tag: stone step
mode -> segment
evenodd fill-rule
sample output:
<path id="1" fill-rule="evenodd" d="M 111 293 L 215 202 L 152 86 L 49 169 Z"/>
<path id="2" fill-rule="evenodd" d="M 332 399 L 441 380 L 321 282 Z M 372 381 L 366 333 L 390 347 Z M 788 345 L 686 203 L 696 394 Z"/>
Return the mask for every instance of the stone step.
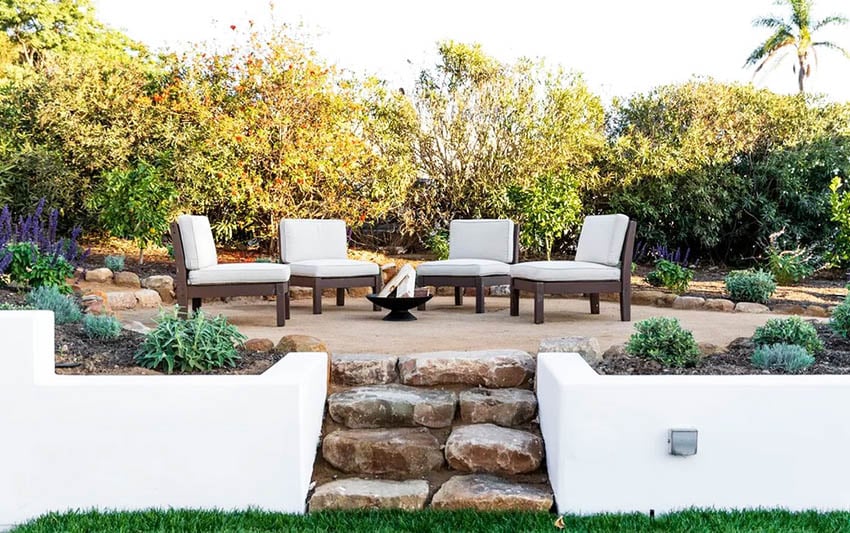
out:
<path id="1" fill-rule="evenodd" d="M 449 427 L 454 417 L 457 397 L 454 392 L 438 390 L 421 389 L 403 385 L 390 384 L 357 387 L 330 395 L 328 399 L 328 412 L 333 420 L 353 429 L 404 426 L 423 426 L 433 428 Z"/>
<path id="2" fill-rule="evenodd" d="M 335 431 L 324 438 L 322 445 L 322 453 L 325 460 L 333 466 L 347 473 L 375 475 L 388 474 L 403 476 L 420 476 L 443 465 L 444 459 L 439 441 L 425 428 L 398 428 L 396 429 L 356 429 Z"/>
<path id="3" fill-rule="evenodd" d="M 322 485 L 317 488 L 309 501 L 309 512 L 328 510 L 368 509 L 389 509 L 418 510 L 423 509 L 429 493 L 429 486 L 426 480 L 413 480 L 399 481 L 352 478 L 333 481 Z"/>
<path id="4" fill-rule="evenodd" d="M 353 386 L 392 383 L 398 380 L 398 374 L 396 366 L 398 358 L 394 356 L 375 354 L 343 354 L 331 356 L 331 382 L 338 385 Z"/>
<path id="5" fill-rule="evenodd" d="M 466 423 L 475 424 L 490 423 L 507 427 L 525 424 L 533 419 L 537 410 L 537 402 L 535 394 L 531 390 L 521 389 L 494 389 L 479 388 L 462 391 L 459 396 L 461 420 Z"/>
<path id="6" fill-rule="evenodd" d="M 472 509 L 480 511 L 536 511 L 549 512 L 554 502 L 553 492 L 547 487 L 525 484 L 513 483 L 492 475 L 480 474 L 454 476 L 444 483 L 433 497 L 431 507 L 439 510 Z"/>
<path id="7" fill-rule="evenodd" d="M 511 475 L 531 472 L 539 467 L 544 456 L 543 438 L 527 431 L 505 428 L 492 424 L 473 424 L 455 428 L 448 438 L 445 447 L 445 455 L 450 467 L 463 472 L 482 472 L 505 475 Z"/>
<path id="8" fill-rule="evenodd" d="M 450 351 L 413 354 L 399 357 L 398 365 L 401 384 L 423 386 L 458 384 L 496 388 L 506 388 L 515 387 L 528 383 L 534 374 L 535 364 L 531 355 L 523 351 L 502 349 L 464 352 Z"/>

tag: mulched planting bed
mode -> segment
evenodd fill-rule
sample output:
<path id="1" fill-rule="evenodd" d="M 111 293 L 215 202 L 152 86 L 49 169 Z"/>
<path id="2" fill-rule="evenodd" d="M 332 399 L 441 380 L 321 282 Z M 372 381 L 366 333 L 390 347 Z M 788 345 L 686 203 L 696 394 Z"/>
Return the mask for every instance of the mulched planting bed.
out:
<path id="1" fill-rule="evenodd" d="M 750 361 L 755 347 L 749 338 L 739 338 L 732 342 L 724 353 L 704 356 L 695 367 L 675 368 L 666 368 L 656 361 L 628 355 L 617 355 L 606 359 L 594 366 L 595 370 L 600 374 L 627 375 L 780 375 L 789 373 L 782 370 L 766 370 L 754 367 Z M 828 323 L 813 323 L 825 347 L 824 351 L 815 356 L 815 362 L 811 367 L 793 374 L 850 374 L 850 341 L 834 333 Z"/>

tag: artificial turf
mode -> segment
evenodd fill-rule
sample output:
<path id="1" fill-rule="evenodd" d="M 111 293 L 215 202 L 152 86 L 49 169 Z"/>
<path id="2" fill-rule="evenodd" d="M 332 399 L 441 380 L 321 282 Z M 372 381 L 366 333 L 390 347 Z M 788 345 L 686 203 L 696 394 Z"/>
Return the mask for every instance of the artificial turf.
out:
<path id="1" fill-rule="evenodd" d="M 392 511 L 344 511 L 291 515 L 250 510 L 238 512 L 176 510 L 151 510 L 138 512 L 90 512 L 49 514 L 12 529 L 13 533 L 80 532 L 255 532 L 289 531 L 296 532 L 466 532 L 511 533 L 532 531 L 607 532 L 737 532 L 747 531 L 768 532 L 850 532 L 850 512 L 817 513 L 812 511 L 795 513 L 779 510 L 734 511 L 730 512 L 691 510 L 651 518 L 643 514 L 598 515 L 582 517 L 565 516 L 562 530 L 555 525 L 558 516 L 547 513 L 492 513 L 468 511 L 439 512 L 435 511 L 410 512 Z"/>

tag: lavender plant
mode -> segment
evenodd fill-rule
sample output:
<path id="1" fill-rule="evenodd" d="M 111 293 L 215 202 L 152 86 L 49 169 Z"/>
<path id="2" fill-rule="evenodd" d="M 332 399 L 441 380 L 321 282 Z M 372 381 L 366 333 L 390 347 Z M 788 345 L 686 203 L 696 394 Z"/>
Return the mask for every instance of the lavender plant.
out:
<path id="1" fill-rule="evenodd" d="M 691 252 L 690 248 L 685 248 L 684 251 L 679 246 L 674 249 L 669 248 L 665 245 L 652 245 L 644 241 L 636 244 L 633 256 L 633 261 L 642 263 L 655 262 L 662 260 L 679 265 L 683 267 L 688 267 Z"/>

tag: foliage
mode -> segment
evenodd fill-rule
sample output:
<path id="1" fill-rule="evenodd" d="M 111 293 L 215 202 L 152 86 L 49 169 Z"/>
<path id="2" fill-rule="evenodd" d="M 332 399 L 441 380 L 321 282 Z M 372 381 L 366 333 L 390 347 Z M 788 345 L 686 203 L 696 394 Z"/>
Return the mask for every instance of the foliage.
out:
<path id="1" fill-rule="evenodd" d="M 634 324 L 636 332 L 631 335 L 626 345 L 626 350 L 629 354 L 654 360 L 665 366 L 674 367 L 693 366 L 698 360 L 700 356 L 699 348 L 690 331 L 683 329 L 677 319 L 670 317 L 653 317 Z"/>
<path id="2" fill-rule="evenodd" d="M 847 24 L 849 20 L 845 16 L 834 15 L 818 20 L 812 18 L 811 13 L 814 0 L 777 0 L 776 4 L 789 6 L 792 15 L 786 20 L 774 15 L 759 18 L 754 21 L 753 26 L 769 28 L 773 33 L 751 53 L 746 62 L 747 66 L 757 66 L 755 72 L 758 73 L 768 62 L 780 60 L 788 48 L 796 49 L 797 63 L 794 70 L 797 75 L 799 92 L 804 93 L 804 81 L 811 75 L 812 65 L 809 54 L 816 58 L 816 48 L 837 50 L 850 60 L 850 54 L 834 42 L 813 39 L 813 34 L 826 26 Z"/>
<path id="3" fill-rule="evenodd" d="M 768 320 L 763 326 L 756 328 L 752 338 L 756 346 L 776 344 L 791 344 L 803 347 L 808 353 L 815 355 L 823 350 L 823 344 L 819 338 L 815 328 L 811 323 L 803 321 L 800 317 L 793 316 L 786 318 Z"/>
<path id="4" fill-rule="evenodd" d="M 142 263 L 144 250 L 149 245 L 160 242 L 162 235 L 167 232 L 176 192 L 172 184 L 164 180 L 156 167 L 142 161 L 129 170 L 114 170 L 105 174 L 99 187 L 90 199 L 88 207 L 97 212 L 102 226 L 116 236 L 133 239 L 139 248 L 139 262 Z"/>
<path id="5" fill-rule="evenodd" d="M 522 226 L 521 243 L 529 249 L 546 255 L 547 260 L 551 259 L 551 253 L 556 240 L 578 224 L 581 207 L 577 181 L 571 178 L 544 175 L 537 177 L 531 185 L 526 187 L 511 184 L 507 190 L 507 195 L 517 220 Z"/>
<path id="6" fill-rule="evenodd" d="M 850 298 L 845 298 L 845 300 L 834 309 L 831 315 L 830 322 L 831 327 L 835 333 L 845 338 L 850 338 Z"/>
<path id="7" fill-rule="evenodd" d="M 725 278 L 726 291 L 731 299 L 736 302 L 750 302 L 766 304 L 776 289 L 776 283 L 772 274 L 764 271 L 739 271 L 731 271 Z"/>
<path id="8" fill-rule="evenodd" d="M 124 271 L 125 265 L 125 257 L 122 255 L 107 255 L 104 259 L 104 263 L 105 267 L 114 272 Z"/>
<path id="9" fill-rule="evenodd" d="M 758 368 L 769 369 L 780 369 L 789 372 L 796 372 L 809 367 L 815 362 L 815 358 L 804 348 L 794 344 L 779 343 L 773 344 L 757 346 L 751 358 L 751 363 Z"/>
<path id="10" fill-rule="evenodd" d="M 242 334 L 222 316 L 207 318 L 201 310 L 194 312 L 192 317 L 187 319 L 179 317 L 176 308 L 170 313 L 164 311 L 158 316 L 156 328 L 147 335 L 135 357 L 137 363 L 143 367 L 152 368 L 162 367 L 169 375 L 176 369 L 181 372 L 190 371 L 205 371 L 226 366 L 234 367 L 240 358 L 235 346 L 243 343 L 246 337 Z"/>
<path id="11" fill-rule="evenodd" d="M 26 301 L 27 305 L 40 310 L 48 310 L 53 311 L 55 324 L 62 324 L 81 321 L 82 317 L 82 312 L 74 297 L 64 294 L 55 286 L 46 285 L 37 287 L 27 294 Z"/>
<path id="12" fill-rule="evenodd" d="M 655 264 L 655 269 L 646 275 L 646 281 L 650 284 L 657 287 L 660 286 L 667 288 L 677 294 L 681 294 L 687 292 L 689 285 L 693 278 L 693 271 L 674 262 L 663 259 L 659 259 Z"/>
<path id="13" fill-rule="evenodd" d="M 431 234 L 426 240 L 426 245 L 431 252 L 435 255 L 437 260 L 444 260 L 449 258 L 450 249 L 449 248 L 449 236 L 447 231 L 438 231 Z"/>
<path id="14" fill-rule="evenodd" d="M 90 338 L 106 340 L 116 339 L 120 336 L 121 330 L 121 324 L 119 320 L 111 315 L 94 315 L 88 314 L 83 317 L 83 329 L 86 335 Z"/>
<path id="15" fill-rule="evenodd" d="M 656 261 L 662 259 L 684 267 L 688 267 L 691 250 L 687 247 L 683 252 L 680 247 L 670 248 L 662 244 L 651 245 L 645 241 L 636 243 L 633 255 L 633 262 L 642 262 L 652 260 Z"/>
<path id="16" fill-rule="evenodd" d="M 5 302 L 1 302 L 0 305 L 0 311 L 4 311 L 27 310 L 31 310 L 34 308 L 28 305 L 23 305 Z"/>
<path id="17" fill-rule="evenodd" d="M 11 281 L 29 287 L 54 286 L 67 295 L 71 290 L 66 280 L 74 274 L 74 267 L 63 256 L 42 253 L 34 242 L 20 242 L 9 245 L 5 248 L 6 253 L 11 255 L 11 261 L 8 270 Z"/>
<path id="18" fill-rule="evenodd" d="M 814 269 L 808 264 L 807 260 L 804 256 L 805 250 L 798 249 L 781 251 L 773 247 L 767 248 L 768 262 L 768 267 L 771 273 L 774 277 L 779 285 L 794 285 L 806 278 L 812 275 Z"/>
<path id="19" fill-rule="evenodd" d="M 831 180 L 829 187 L 830 220 L 835 223 L 836 229 L 833 240 L 833 244 L 828 253 L 828 258 L 833 264 L 843 267 L 850 265 L 850 192 L 846 191 L 843 180 L 837 176 Z"/>

